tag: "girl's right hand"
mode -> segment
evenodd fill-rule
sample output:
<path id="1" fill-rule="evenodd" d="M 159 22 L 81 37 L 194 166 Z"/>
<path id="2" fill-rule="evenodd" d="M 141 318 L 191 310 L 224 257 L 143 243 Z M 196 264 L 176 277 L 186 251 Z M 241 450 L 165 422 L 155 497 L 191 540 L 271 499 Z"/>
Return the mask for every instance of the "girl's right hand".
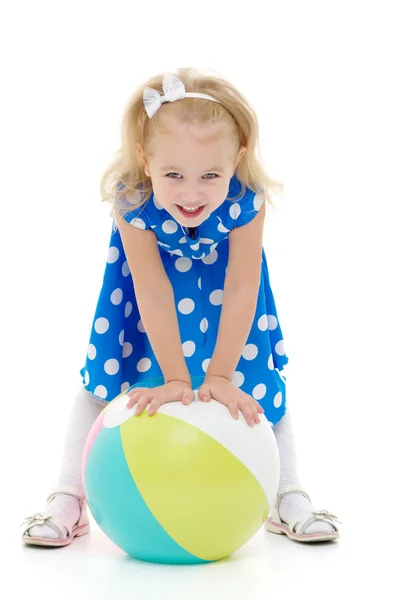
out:
<path id="1" fill-rule="evenodd" d="M 153 388 L 143 387 L 138 387 L 133 389 L 126 394 L 130 398 L 126 405 L 127 409 L 136 405 L 135 415 L 140 415 L 149 403 L 150 405 L 148 411 L 149 416 L 153 415 L 158 409 L 162 405 L 169 402 L 182 401 L 183 404 L 188 405 L 194 400 L 194 393 L 191 387 L 187 382 L 176 380 L 172 380 L 165 384 Z"/>

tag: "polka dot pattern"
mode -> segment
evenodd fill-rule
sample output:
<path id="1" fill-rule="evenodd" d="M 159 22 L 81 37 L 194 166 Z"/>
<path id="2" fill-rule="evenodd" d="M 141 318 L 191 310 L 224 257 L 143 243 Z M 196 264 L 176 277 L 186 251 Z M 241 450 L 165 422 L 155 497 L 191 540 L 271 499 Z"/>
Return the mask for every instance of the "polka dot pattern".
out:
<path id="1" fill-rule="evenodd" d="M 124 216 L 127 222 L 140 229 L 151 229 L 156 236 L 161 260 L 173 288 L 176 314 L 181 340 L 181 350 L 190 374 L 205 378 L 216 344 L 224 299 L 224 285 L 229 256 L 229 234 L 232 229 L 249 223 L 261 208 L 264 198 L 247 188 L 241 198 L 241 185 L 235 175 L 230 182 L 228 197 L 237 200 L 226 200 L 215 210 L 192 232 L 178 222 L 173 211 L 168 212 L 154 196 Z M 152 377 L 163 377 L 140 313 L 135 294 L 135 288 L 118 229 L 113 226 L 108 251 L 104 276 L 92 324 L 85 363 L 80 372 L 84 386 L 97 398 L 110 401 L 133 385 Z M 281 372 L 288 359 L 285 353 L 284 342 L 270 285 L 267 260 L 263 249 L 259 292 L 254 319 L 231 380 L 233 385 L 259 402 L 264 408 L 266 417 L 273 427 L 285 413 L 286 379 Z"/>

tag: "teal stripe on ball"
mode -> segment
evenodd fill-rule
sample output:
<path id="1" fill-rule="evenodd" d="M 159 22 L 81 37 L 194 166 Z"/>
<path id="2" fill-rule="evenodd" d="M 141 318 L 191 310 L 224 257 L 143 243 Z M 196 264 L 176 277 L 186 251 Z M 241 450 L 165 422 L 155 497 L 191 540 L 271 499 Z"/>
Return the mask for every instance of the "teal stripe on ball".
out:
<path id="1" fill-rule="evenodd" d="M 88 505 L 94 518 L 104 532 L 114 543 L 131 556 L 146 561 L 165 563 L 168 556 L 168 564 L 197 564 L 211 562 L 199 558 L 188 552 L 176 543 L 161 526 L 144 501 L 131 475 L 124 456 L 119 427 L 108 429 L 102 429 L 93 443 L 86 465 L 86 478 L 85 485 Z M 98 450 L 101 446 L 101 452 L 97 459 Z"/>

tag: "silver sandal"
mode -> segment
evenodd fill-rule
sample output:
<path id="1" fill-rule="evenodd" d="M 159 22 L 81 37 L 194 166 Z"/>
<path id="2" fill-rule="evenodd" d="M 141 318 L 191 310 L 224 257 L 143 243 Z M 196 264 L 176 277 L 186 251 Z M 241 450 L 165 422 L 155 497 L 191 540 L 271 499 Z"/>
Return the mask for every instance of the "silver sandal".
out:
<path id="1" fill-rule="evenodd" d="M 84 490 L 80 487 L 70 484 L 58 484 L 51 492 L 46 501 L 48 505 L 54 497 L 60 494 L 66 494 L 71 495 L 79 499 L 81 512 L 78 522 L 70 530 L 61 522 L 57 516 L 52 515 L 49 507 L 42 513 L 37 513 L 33 515 L 26 517 L 20 527 L 23 527 L 22 538 L 22 542 L 35 545 L 50 546 L 64 546 L 70 544 L 73 540 L 75 536 L 81 536 L 90 532 L 90 525 L 86 505 L 86 500 Z M 28 535 L 28 531 L 32 526 L 46 524 L 54 530 L 59 535 L 59 539 L 55 539 L 43 537 L 36 537 Z"/>
<path id="2" fill-rule="evenodd" d="M 282 498 L 287 494 L 293 492 L 299 492 L 312 504 L 310 497 L 304 487 L 299 484 L 285 484 L 279 487 L 275 500 L 275 504 L 265 522 L 265 527 L 267 531 L 278 534 L 286 534 L 289 538 L 297 541 L 306 542 L 325 541 L 338 539 L 340 536 L 338 528 L 333 521 L 340 523 L 336 516 L 325 510 L 313 510 L 311 518 L 309 512 L 298 515 L 289 523 L 282 521 L 279 515 L 279 506 Z M 306 534 L 304 532 L 309 525 L 318 520 L 322 520 L 327 522 L 333 526 L 335 531 Z M 297 525 L 298 525 L 297 534 L 294 530 Z"/>

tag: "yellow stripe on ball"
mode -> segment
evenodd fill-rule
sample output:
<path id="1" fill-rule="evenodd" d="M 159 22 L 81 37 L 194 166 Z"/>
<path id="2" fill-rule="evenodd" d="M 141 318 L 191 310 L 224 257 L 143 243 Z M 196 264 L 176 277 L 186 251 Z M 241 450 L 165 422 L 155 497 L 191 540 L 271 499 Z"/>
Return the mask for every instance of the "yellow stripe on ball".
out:
<path id="1" fill-rule="evenodd" d="M 135 416 L 122 423 L 120 427 L 122 445 L 131 475 L 143 498 L 154 517 L 171 537 L 187 551 L 204 560 L 217 560 L 230 554 L 247 542 L 258 530 L 267 517 L 269 510 L 267 498 L 261 485 L 249 469 L 228 450 L 213 438 L 195 427 L 179 419 L 158 412 L 150 417 L 146 410 L 139 416 Z"/>

